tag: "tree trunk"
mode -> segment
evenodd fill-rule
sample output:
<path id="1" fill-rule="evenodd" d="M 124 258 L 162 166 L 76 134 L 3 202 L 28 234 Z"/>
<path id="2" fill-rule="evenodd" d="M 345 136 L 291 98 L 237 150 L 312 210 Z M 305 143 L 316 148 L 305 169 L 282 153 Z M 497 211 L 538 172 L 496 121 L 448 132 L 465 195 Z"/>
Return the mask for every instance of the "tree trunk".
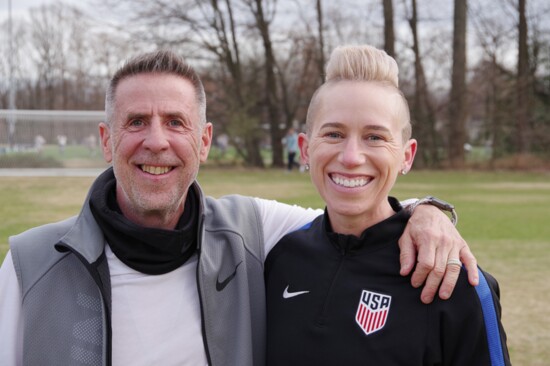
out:
<path id="1" fill-rule="evenodd" d="M 451 167 L 463 167 L 465 162 L 464 144 L 467 142 L 466 130 L 467 110 L 466 66 L 466 35 L 467 13 L 467 0 L 454 0 L 454 7 L 453 55 L 452 81 L 449 110 L 449 160 Z"/>
<path id="2" fill-rule="evenodd" d="M 206 47 L 217 57 L 220 64 L 224 66 L 229 74 L 230 82 L 224 84 L 228 99 L 230 119 L 242 121 L 249 120 L 246 116 L 249 111 L 249 107 L 247 99 L 244 94 L 244 84 L 241 61 L 232 2 L 229 0 L 224 0 L 226 14 L 220 7 L 220 2 L 217 0 L 210 0 L 210 6 L 213 12 L 212 18 L 209 23 L 217 38 L 217 42 L 214 46 Z M 237 130 L 241 130 L 237 136 L 243 140 L 243 147 L 235 140 L 234 136 L 231 140 L 239 155 L 245 160 L 245 165 L 263 168 L 264 166 L 260 151 L 260 142 L 261 138 L 258 137 L 258 126 L 250 123 L 243 123 L 239 122 Z M 200 5 L 206 7 L 205 3 L 200 2 Z"/>
<path id="3" fill-rule="evenodd" d="M 319 48 L 318 53 L 317 62 L 319 73 L 319 81 L 321 85 L 324 82 L 325 76 L 325 69 L 324 71 L 325 65 L 324 46 L 323 23 L 323 19 L 322 4 L 321 0 L 317 0 L 316 4 L 316 8 L 318 25 L 318 38 Z"/>
<path id="4" fill-rule="evenodd" d="M 265 55 L 265 62 L 264 66 L 265 76 L 265 85 L 266 97 L 265 102 L 269 121 L 272 152 L 272 165 L 275 167 L 284 167 L 282 140 L 283 135 L 279 125 L 281 122 L 277 102 L 277 87 L 275 71 L 275 60 L 269 30 L 269 23 L 266 19 L 264 14 L 262 0 L 255 0 L 255 6 L 250 6 L 255 15 L 256 23 L 262 39 Z"/>
<path id="5" fill-rule="evenodd" d="M 420 53 L 420 48 L 417 29 L 418 21 L 416 0 L 411 0 L 412 13 L 409 22 L 413 38 L 413 51 L 415 59 L 415 93 L 412 105 L 412 118 L 414 122 L 413 129 L 414 136 L 418 140 L 420 149 L 417 155 L 419 158 L 417 163 L 420 167 L 435 166 L 439 165 L 438 144 L 438 135 L 435 126 L 436 119 L 434 109 L 431 103 L 431 97 L 426 83 L 425 74 Z"/>
<path id="6" fill-rule="evenodd" d="M 395 58 L 395 48 L 394 43 L 395 45 L 394 26 L 393 5 L 392 0 L 382 0 L 383 4 L 384 20 L 384 48 L 387 53 L 391 56 Z"/>
<path id="7" fill-rule="evenodd" d="M 529 106 L 530 98 L 529 96 L 531 91 L 530 86 L 529 60 L 527 40 L 528 34 L 526 15 L 525 14 L 526 0 L 519 0 L 518 5 L 518 14 L 519 18 L 518 27 L 518 53 L 517 76 L 517 84 L 516 91 L 517 95 L 516 118 L 516 134 L 515 144 L 517 153 L 522 154 L 527 152 L 529 148 L 528 143 L 530 110 Z"/>

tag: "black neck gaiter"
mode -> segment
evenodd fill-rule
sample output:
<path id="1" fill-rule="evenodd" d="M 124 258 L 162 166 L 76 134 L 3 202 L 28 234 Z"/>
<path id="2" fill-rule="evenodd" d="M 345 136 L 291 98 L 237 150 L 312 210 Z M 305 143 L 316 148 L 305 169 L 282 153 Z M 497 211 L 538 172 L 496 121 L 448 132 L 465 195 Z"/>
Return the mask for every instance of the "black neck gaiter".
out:
<path id="1" fill-rule="evenodd" d="M 102 230 L 114 254 L 124 263 L 133 269 L 146 274 L 154 275 L 165 274 L 179 267 L 187 261 L 196 250 L 196 238 L 198 210 L 198 197 L 191 187 L 188 192 L 184 210 L 175 230 L 171 230 L 143 227 L 132 222 L 123 216 L 116 200 L 116 180 L 111 168 L 100 176 L 93 185 L 90 197 L 90 205 L 93 216 Z"/>

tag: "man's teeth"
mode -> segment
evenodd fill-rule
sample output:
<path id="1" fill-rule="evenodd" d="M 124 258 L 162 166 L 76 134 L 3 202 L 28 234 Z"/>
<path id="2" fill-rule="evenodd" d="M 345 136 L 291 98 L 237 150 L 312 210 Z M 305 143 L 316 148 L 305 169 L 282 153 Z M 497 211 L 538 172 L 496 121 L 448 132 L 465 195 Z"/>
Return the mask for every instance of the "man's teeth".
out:
<path id="1" fill-rule="evenodd" d="M 365 185 L 370 181 L 364 178 L 354 179 L 350 179 L 338 177 L 333 177 L 333 181 L 337 184 L 346 187 L 350 188 L 366 186 Z"/>
<path id="2" fill-rule="evenodd" d="M 164 166 L 160 167 L 161 166 L 156 166 L 142 165 L 142 167 L 141 167 L 143 171 L 150 174 L 157 175 L 164 174 L 170 171 L 172 168 L 168 166 Z"/>

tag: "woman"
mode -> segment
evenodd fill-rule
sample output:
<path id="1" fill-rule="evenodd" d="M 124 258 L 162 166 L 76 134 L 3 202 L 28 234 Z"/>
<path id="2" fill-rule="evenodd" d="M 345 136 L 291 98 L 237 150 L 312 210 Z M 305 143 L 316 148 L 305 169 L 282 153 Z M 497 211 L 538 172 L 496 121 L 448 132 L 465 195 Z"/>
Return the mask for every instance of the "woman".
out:
<path id="1" fill-rule="evenodd" d="M 395 61 L 384 52 L 369 46 L 339 47 L 332 54 L 327 67 L 327 80 L 317 91 L 311 100 L 306 123 L 306 134 L 300 134 L 299 143 L 303 161 L 309 166 L 312 181 L 326 204 L 325 214 L 300 230 L 285 236 L 269 254 L 265 265 L 268 311 L 268 365 L 510 365 L 505 334 L 500 321 L 499 291 L 497 282 L 488 274 L 480 271 L 481 283 L 476 289 L 468 284 L 466 271 L 462 270 L 452 298 L 446 301 L 437 298 L 430 306 L 419 302 L 420 290 L 409 286 L 409 279 L 399 274 L 399 251 L 397 242 L 410 216 L 389 193 L 399 174 L 406 174 L 411 168 L 418 144 L 411 137 L 410 117 L 406 100 L 398 88 L 398 70 Z"/>

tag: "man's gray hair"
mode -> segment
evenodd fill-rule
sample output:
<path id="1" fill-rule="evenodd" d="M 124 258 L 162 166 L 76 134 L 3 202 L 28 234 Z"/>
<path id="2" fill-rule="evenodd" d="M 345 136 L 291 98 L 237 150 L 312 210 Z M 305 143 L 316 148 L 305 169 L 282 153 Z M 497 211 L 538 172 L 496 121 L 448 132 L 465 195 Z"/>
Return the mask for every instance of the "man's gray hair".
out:
<path id="1" fill-rule="evenodd" d="M 116 90 L 120 82 L 126 78 L 141 74 L 153 73 L 170 74 L 182 77 L 187 80 L 193 85 L 198 105 L 200 124 L 206 124 L 206 98 L 204 88 L 201 80 L 197 72 L 179 56 L 173 52 L 168 50 L 160 50 L 158 51 L 142 54 L 127 60 L 123 66 L 117 70 L 111 79 L 106 92 L 105 107 L 107 122 L 111 126 L 115 101 Z"/>

